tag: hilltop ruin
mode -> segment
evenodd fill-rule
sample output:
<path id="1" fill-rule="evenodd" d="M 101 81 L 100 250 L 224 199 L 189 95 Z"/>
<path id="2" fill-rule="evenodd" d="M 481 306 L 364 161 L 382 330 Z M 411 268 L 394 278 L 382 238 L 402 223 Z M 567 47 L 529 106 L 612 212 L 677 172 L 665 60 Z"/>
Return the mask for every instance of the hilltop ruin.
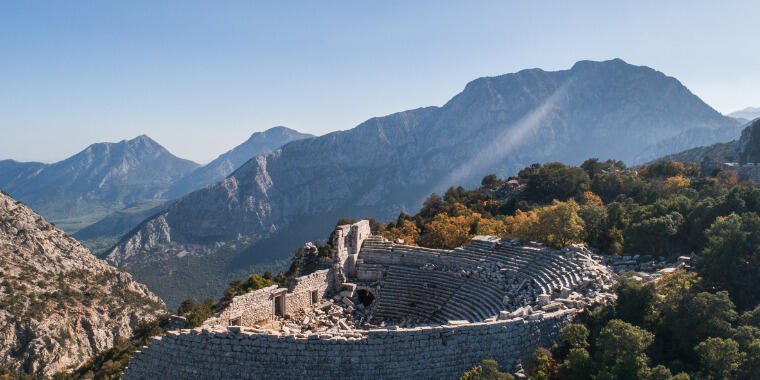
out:
<path id="1" fill-rule="evenodd" d="M 293 378 L 307 376 L 315 378 L 389 378 L 414 377 L 454 378 L 484 358 L 494 358 L 510 370 L 538 346 L 550 344 L 562 326 L 589 304 L 609 302 L 612 298 L 613 273 L 594 255 L 580 244 L 559 251 L 539 244 L 481 236 L 474 238 L 469 245 L 451 250 L 431 249 L 394 243 L 371 234 L 368 221 L 364 220 L 354 224 L 338 226 L 333 236 L 331 257 L 321 257 L 313 245 L 307 244 L 302 261 L 302 271 L 287 288 L 272 286 L 235 297 L 229 305 L 199 328 L 172 331 L 136 353 L 124 374 L 125 379 L 160 378 Z"/>

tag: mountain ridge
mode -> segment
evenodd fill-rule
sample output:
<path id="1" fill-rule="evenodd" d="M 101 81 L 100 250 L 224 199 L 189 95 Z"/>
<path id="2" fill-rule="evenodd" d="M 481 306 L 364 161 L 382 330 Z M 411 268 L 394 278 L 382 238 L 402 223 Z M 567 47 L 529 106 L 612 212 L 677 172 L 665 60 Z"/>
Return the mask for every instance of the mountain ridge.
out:
<path id="1" fill-rule="evenodd" d="M 755 119 L 760 118 L 760 107 L 746 107 L 744 109 L 730 113 L 726 116 L 742 119 L 747 121 L 751 121 Z"/>
<path id="2" fill-rule="evenodd" d="M 247 140 L 222 154 L 211 162 L 194 170 L 173 184 L 166 193 L 167 199 L 173 199 L 222 180 L 247 161 L 257 155 L 269 153 L 275 149 L 291 141 L 313 137 L 312 135 L 282 126 L 276 126 L 264 131 L 253 133 Z"/>
<path id="3" fill-rule="evenodd" d="M 139 200 L 161 198 L 171 183 L 198 167 L 197 163 L 177 157 L 146 135 L 140 135 L 134 138 L 113 143 L 94 143 L 72 156 L 53 164 L 21 163 L 6 163 L 4 168 L 0 165 L 0 186 L 15 197 L 23 201 L 70 232 L 75 232 L 84 225 L 78 218 L 97 219 L 128 204 Z"/>
<path id="4" fill-rule="evenodd" d="M 754 163 L 760 162 L 760 118 L 744 124 L 739 138 L 728 142 L 696 147 L 687 150 L 662 157 L 659 160 L 677 161 L 698 163 L 706 159 L 716 162 L 734 162 L 745 163 L 749 162 Z"/>

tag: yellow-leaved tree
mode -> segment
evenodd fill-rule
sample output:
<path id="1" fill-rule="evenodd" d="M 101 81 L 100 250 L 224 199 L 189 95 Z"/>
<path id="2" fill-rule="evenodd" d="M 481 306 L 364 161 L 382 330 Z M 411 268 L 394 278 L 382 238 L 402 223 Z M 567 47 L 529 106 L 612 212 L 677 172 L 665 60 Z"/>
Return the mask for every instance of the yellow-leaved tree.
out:
<path id="1" fill-rule="evenodd" d="M 603 202 L 601 198 L 596 194 L 590 191 L 585 191 L 578 197 L 579 199 L 579 203 L 585 205 L 603 205 Z"/>
<path id="2" fill-rule="evenodd" d="M 424 247 L 452 249 L 469 242 L 472 236 L 471 232 L 474 227 L 476 222 L 480 219 L 481 215 L 477 213 L 471 213 L 470 215 L 450 216 L 444 213 L 439 213 L 434 217 L 432 221 L 425 226 L 425 233 L 422 238 Z"/>
<path id="3" fill-rule="evenodd" d="M 573 243 L 579 243 L 583 241 L 584 231 L 584 221 L 578 214 L 580 207 L 573 199 L 565 202 L 554 200 L 551 205 L 541 207 L 538 211 L 538 222 L 536 226 L 536 232 L 540 237 L 541 240 L 554 247 L 561 248 Z"/>
<path id="4" fill-rule="evenodd" d="M 691 182 L 689 178 L 684 177 L 680 175 L 669 177 L 665 180 L 665 190 L 671 193 L 675 193 L 689 186 Z"/>
<path id="5" fill-rule="evenodd" d="M 534 210 L 532 210 L 525 212 L 521 210 L 517 210 L 514 216 L 508 216 L 506 219 L 506 235 L 528 241 L 539 240 L 539 237 L 536 233 L 536 226 L 538 223 L 538 213 Z"/>
<path id="6" fill-rule="evenodd" d="M 416 245 L 420 235 L 420 230 L 414 222 L 410 220 L 403 220 L 400 227 L 394 227 L 381 231 L 381 235 L 391 241 L 396 241 L 399 239 L 403 240 L 403 243 L 407 245 Z"/>
<path id="7" fill-rule="evenodd" d="M 524 240 L 544 242 L 555 247 L 563 247 L 570 244 L 583 241 L 584 231 L 584 222 L 578 213 L 581 207 L 572 199 L 566 202 L 555 200 L 549 205 L 525 212 L 518 210 L 515 215 L 506 218 L 507 235 Z"/>
<path id="8" fill-rule="evenodd" d="M 495 218 L 479 218 L 476 222 L 475 233 L 479 235 L 488 235 L 498 237 L 503 237 L 507 235 L 507 225 L 505 219 L 500 217 Z"/>

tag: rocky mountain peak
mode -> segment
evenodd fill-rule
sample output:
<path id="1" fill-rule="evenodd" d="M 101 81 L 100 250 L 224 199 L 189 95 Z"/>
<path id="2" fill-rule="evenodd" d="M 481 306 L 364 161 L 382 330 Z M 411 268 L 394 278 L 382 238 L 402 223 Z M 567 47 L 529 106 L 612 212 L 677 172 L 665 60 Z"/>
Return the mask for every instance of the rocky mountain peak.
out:
<path id="1" fill-rule="evenodd" d="M 292 141 L 314 137 L 313 135 L 307 134 L 282 126 L 277 126 L 260 132 L 254 132 L 246 141 L 221 155 L 208 164 L 193 171 L 175 183 L 167 193 L 167 198 L 176 198 L 220 181 L 254 157 L 260 155 L 269 153 Z"/>
<path id="2" fill-rule="evenodd" d="M 8 164 L 0 167 L 0 187 L 50 219 L 61 224 L 68 232 L 75 232 L 83 226 L 69 221 L 80 220 L 92 222 L 131 203 L 148 199 L 162 199 L 169 186 L 199 166 L 194 162 L 176 157 L 155 141 L 144 134 L 135 138 L 114 143 L 98 143 L 90 145 L 78 153 L 64 160 L 51 164 L 34 165 L 27 163 Z"/>

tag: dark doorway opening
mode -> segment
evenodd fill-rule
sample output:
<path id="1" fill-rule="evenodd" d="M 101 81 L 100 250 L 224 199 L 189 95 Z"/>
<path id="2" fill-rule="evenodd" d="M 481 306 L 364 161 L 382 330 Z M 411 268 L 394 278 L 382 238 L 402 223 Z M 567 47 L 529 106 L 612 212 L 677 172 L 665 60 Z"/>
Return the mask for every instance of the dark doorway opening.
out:
<path id="1" fill-rule="evenodd" d="M 285 295 L 283 293 L 282 295 L 276 296 L 274 299 L 274 312 L 276 316 L 284 317 L 285 312 L 284 308 L 285 304 L 284 299 Z"/>
<path id="2" fill-rule="evenodd" d="M 373 302 L 375 298 L 375 296 L 370 292 L 364 289 L 361 289 L 357 291 L 357 293 L 358 301 L 366 307 L 366 306 L 370 306 Z"/>

